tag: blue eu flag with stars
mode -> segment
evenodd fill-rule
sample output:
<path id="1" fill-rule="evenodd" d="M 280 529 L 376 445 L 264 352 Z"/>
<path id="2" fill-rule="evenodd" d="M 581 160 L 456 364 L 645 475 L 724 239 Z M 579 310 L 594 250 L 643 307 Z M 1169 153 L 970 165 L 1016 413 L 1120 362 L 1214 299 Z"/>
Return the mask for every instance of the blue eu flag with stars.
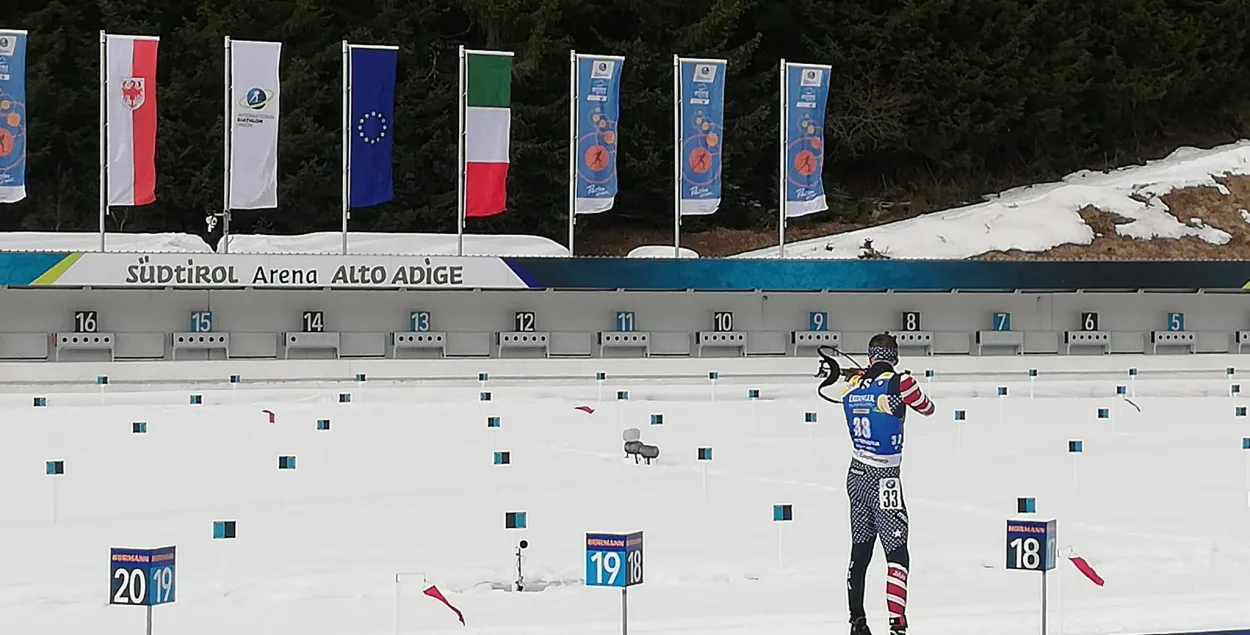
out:
<path id="1" fill-rule="evenodd" d="M 393 185 L 392 155 L 394 132 L 393 124 L 398 50 L 377 48 L 349 47 L 350 86 L 349 137 L 349 180 L 348 203 L 350 208 L 367 207 L 393 200 Z"/>

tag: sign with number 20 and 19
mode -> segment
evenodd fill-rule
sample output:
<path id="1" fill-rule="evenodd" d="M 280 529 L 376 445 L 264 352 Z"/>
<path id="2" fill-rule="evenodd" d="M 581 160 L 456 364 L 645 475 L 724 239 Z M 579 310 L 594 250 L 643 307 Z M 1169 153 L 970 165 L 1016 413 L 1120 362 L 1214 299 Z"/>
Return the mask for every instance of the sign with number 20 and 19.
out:
<path id="1" fill-rule="evenodd" d="M 112 548 L 110 552 L 110 605 L 155 606 L 175 602 L 175 546 L 155 549 Z"/>

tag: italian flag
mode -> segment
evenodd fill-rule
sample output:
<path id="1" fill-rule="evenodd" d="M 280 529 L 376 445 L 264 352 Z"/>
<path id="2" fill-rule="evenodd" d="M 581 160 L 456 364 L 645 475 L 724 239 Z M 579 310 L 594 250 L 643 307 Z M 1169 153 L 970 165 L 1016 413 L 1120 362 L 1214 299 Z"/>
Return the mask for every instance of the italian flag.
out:
<path id="1" fill-rule="evenodd" d="M 491 216 L 505 211 L 507 199 L 506 185 L 509 162 L 511 76 L 513 52 L 466 50 L 461 58 L 465 110 L 461 135 L 464 151 L 464 214 L 466 218 Z"/>

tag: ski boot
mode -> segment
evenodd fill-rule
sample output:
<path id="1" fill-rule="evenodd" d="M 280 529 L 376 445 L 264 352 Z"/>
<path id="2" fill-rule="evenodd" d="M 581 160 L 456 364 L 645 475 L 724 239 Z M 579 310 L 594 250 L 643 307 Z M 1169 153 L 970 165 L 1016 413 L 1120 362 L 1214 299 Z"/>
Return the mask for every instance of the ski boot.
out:
<path id="1" fill-rule="evenodd" d="M 890 635 L 906 635 L 907 629 L 907 621 L 905 617 L 895 617 L 890 619 Z"/>
<path id="2" fill-rule="evenodd" d="M 868 625 L 866 617 L 854 617 L 849 624 L 851 624 L 850 635 L 873 635 Z"/>

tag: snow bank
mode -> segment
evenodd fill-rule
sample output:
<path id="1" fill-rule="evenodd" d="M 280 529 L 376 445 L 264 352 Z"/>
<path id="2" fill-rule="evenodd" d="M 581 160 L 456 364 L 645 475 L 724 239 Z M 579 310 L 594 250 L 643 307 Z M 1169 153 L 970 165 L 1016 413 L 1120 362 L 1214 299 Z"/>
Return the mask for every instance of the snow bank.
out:
<path id="1" fill-rule="evenodd" d="M 348 232 L 348 253 L 354 255 L 376 254 L 383 255 L 457 255 L 457 236 L 453 234 L 421 234 Z M 293 236 L 244 235 L 230 235 L 229 253 L 342 254 L 342 234 L 338 232 L 322 232 Z M 568 257 L 567 248 L 547 238 L 523 235 L 481 235 L 465 234 L 464 239 L 464 254 L 478 256 L 529 256 Z M 223 251 L 219 240 L 218 251 Z"/>
<path id="2" fill-rule="evenodd" d="M 1072 174 L 1057 182 L 1016 188 L 988 197 L 984 203 L 933 213 L 899 222 L 786 245 L 787 258 L 849 259 L 857 257 L 865 238 L 872 238 L 874 248 L 892 258 L 961 259 L 989 252 L 1015 249 L 1037 253 L 1064 244 L 1091 244 L 1095 234 L 1077 213 L 1088 205 L 1127 218 L 1130 222 L 1116 227 L 1117 234 L 1138 239 L 1195 237 L 1217 246 L 1231 241 L 1231 235 L 1211 226 L 1190 227 L 1169 213 L 1161 197 L 1178 189 L 1206 186 L 1228 193 L 1214 178 L 1226 175 L 1250 175 L 1250 139 L 1208 150 L 1185 147 L 1160 160 L 1103 173 L 1084 170 Z M 776 258 L 776 246 L 738 254 L 733 258 Z"/>
<path id="3" fill-rule="evenodd" d="M 78 232 L 12 232 L 0 234 L 0 251 L 86 252 L 100 250 L 100 233 Z M 213 251 L 200 236 L 178 233 L 144 234 L 120 233 L 106 233 L 106 247 L 107 251 L 194 253 L 204 253 Z"/>
<path id="4" fill-rule="evenodd" d="M 673 246 L 646 245 L 637 247 L 629 252 L 626 257 L 631 258 L 674 258 L 674 251 Z M 683 247 L 679 249 L 677 257 L 683 259 L 696 259 L 700 257 L 698 253 L 691 249 Z"/>

